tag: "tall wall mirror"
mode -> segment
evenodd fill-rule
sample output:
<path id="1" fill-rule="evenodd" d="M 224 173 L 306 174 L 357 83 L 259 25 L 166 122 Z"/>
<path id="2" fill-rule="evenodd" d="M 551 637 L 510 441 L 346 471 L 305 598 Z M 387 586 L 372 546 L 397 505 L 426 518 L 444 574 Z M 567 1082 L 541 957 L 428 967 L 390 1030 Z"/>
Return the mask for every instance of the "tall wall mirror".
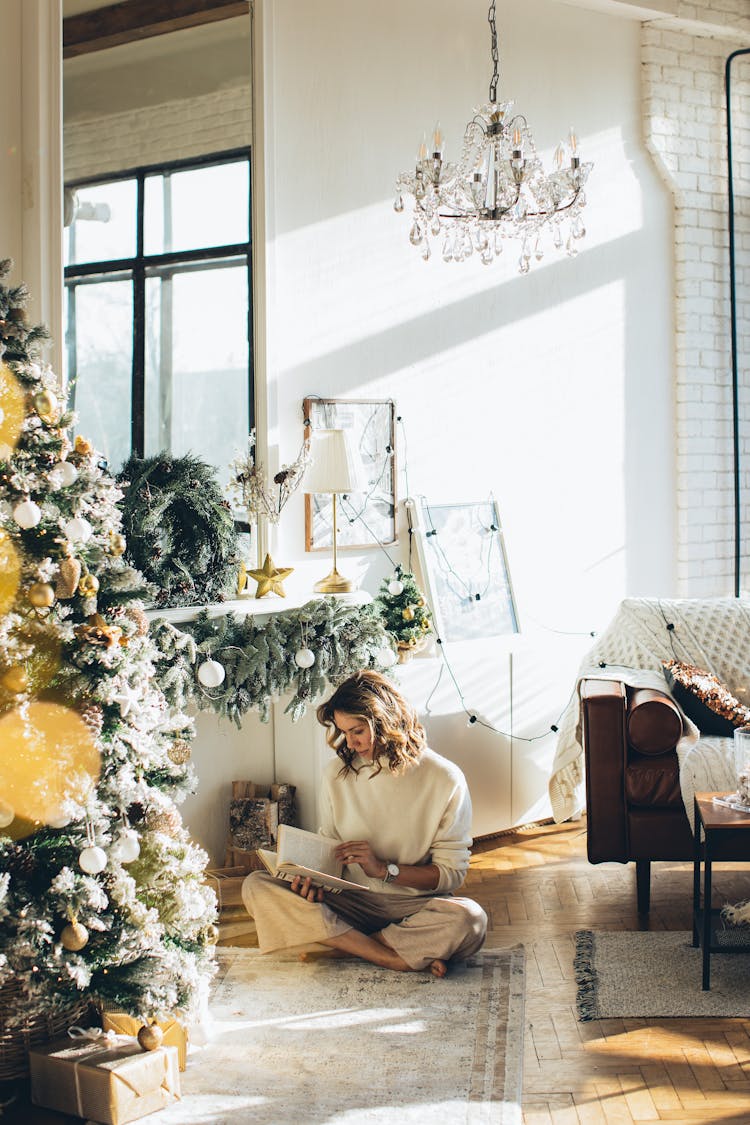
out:
<path id="1" fill-rule="evenodd" d="M 179 456 L 190 451 L 217 467 L 221 481 L 228 479 L 228 450 L 243 448 L 254 421 L 251 200 L 252 74 L 250 0 L 132 0 L 114 5 L 95 0 L 63 0 L 63 43 L 65 339 L 66 372 L 79 429 L 103 451 L 115 473 L 132 451 L 149 456 L 166 449 Z"/>

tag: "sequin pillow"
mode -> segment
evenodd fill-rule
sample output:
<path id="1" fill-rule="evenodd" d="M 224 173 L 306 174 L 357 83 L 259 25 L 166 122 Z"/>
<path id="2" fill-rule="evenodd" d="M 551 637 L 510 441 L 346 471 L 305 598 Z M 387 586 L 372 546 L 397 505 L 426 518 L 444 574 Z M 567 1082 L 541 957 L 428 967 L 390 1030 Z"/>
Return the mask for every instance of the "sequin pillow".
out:
<path id="1" fill-rule="evenodd" d="M 750 723 L 750 709 L 737 700 L 716 676 L 696 666 L 674 660 L 663 662 L 664 673 L 670 692 L 686 716 L 694 722 L 702 735 L 731 736 L 737 727 Z"/>

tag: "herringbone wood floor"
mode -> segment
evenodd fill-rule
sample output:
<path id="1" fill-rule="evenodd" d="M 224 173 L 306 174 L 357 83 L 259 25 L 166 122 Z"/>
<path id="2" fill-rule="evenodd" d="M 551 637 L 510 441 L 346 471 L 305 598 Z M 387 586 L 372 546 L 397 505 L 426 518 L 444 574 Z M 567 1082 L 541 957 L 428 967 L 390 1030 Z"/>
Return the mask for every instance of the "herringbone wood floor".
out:
<path id="1" fill-rule="evenodd" d="M 647 926 L 641 925 L 635 907 L 635 866 L 615 864 L 590 865 L 586 858 L 585 821 L 523 829 L 476 843 L 466 890 L 486 908 L 491 921 L 487 945 L 500 947 L 523 941 L 527 951 L 526 1033 L 523 1107 L 525 1125 L 592 1123 L 671 1122 L 750 1125 L 750 1011 L 747 1019 L 711 1019 L 607 1020 L 579 1024 L 576 1018 L 572 936 L 577 929 L 691 929 L 692 865 L 671 863 L 653 865 L 651 914 Z M 733 901 L 750 897 L 750 866 L 735 864 L 714 866 L 715 898 Z"/>

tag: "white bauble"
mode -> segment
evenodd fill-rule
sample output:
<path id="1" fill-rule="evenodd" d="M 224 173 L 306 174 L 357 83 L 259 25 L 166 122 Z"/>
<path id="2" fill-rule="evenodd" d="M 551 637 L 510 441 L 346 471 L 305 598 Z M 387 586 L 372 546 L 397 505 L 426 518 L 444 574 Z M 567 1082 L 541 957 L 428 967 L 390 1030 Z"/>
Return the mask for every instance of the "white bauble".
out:
<path id="1" fill-rule="evenodd" d="M 404 587 L 402 582 L 397 579 L 395 579 L 388 583 L 388 592 L 395 597 L 403 593 Z"/>
<path id="2" fill-rule="evenodd" d="M 10 461 L 13 451 L 10 445 L 4 442 L 0 442 L 0 462 Z"/>
<path id="3" fill-rule="evenodd" d="M 54 816 L 48 816 L 46 819 L 47 826 L 56 829 L 60 829 L 65 827 L 71 823 L 72 815 L 61 812 Z"/>
<path id="4" fill-rule="evenodd" d="M 294 658 L 296 665 L 301 669 L 307 669 L 313 666 L 315 662 L 315 655 L 313 651 L 306 647 L 303 647 L 295 653 Z"/>
<path id="5" fill-rule="evenodd" d="M 80 853 L 79 860 L 79 865 L 84 872 L 91 875 L 97 874 L 103 871 L 107 864 L 107 854 L 100 846 L 88 846 Z"/>
<path id="6" fill-rule="evenodd" d="M 126 864 L 134 861 L 140 856 L 140 845 L 138 835 L 133 829 L 124 829 L 118 832 L 113 847 L 114 856 L 119 859 L 121 863 Z"/>
<path id="7" fill-rule="evenodd" d="M 4 828 L 9 826 L 15 818 L 15 811 L 7 802 L 0 800 L 0 828 Z"/>
<path id="8" fill-rule="evenodd" d="M 41 522 L 42 514 L 40 507 L 34 501 L 27 499 L 18 504 L 13 510 L 13 516 L 17 524 L 24 529 L 30 529 L 36 526 Z"/>
<path id="9" fill-rule="evenodd" d="M 397 661 L 397 654 L 388 646 L 384 646 L 377 652 L 376 657 L 381 667 L 385 668 L 393 666 Z"/>
<path id="10" fill-rule="evenodd" d="M 67 539 L 73 542 L 86 543 L 90 538 L 93 531 L 91 524 L 84 517 L 74 517 L 64 523 L 64 531 Z"/>
<path id="11" fill-rule="evenodd" d="M 75 466 L 71 463 L 67 461 L 62 461 L 55 464 L 49 473 L 49 478 L 54 487 L 62 488 L 71 486 L 77 480 L 78 472 Z"/>
<path id="12" fill-rule="evenodd" d="M 223 666 L 219 662 L 212 659 L 208 659 L 203 662 L 198 669 L 197 676 L 200 682 L 204 687 L 211 688 L 217 688 L 223 683 L 226 674 Z"/>

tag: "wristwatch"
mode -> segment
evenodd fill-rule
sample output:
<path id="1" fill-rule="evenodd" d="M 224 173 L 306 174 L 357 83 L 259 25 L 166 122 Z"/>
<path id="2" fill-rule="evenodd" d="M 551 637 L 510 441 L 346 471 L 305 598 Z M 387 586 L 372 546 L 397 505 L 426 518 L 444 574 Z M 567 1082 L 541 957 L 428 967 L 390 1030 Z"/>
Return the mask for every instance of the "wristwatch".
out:
<path id="1" fill-rule="evenodd" d="M 386 883 L 398 877 L 400 870 L 399 866 L 393 862 L 388 862 L 386 866 L 386 871 L 382 879 L 383 882 Z"/>

